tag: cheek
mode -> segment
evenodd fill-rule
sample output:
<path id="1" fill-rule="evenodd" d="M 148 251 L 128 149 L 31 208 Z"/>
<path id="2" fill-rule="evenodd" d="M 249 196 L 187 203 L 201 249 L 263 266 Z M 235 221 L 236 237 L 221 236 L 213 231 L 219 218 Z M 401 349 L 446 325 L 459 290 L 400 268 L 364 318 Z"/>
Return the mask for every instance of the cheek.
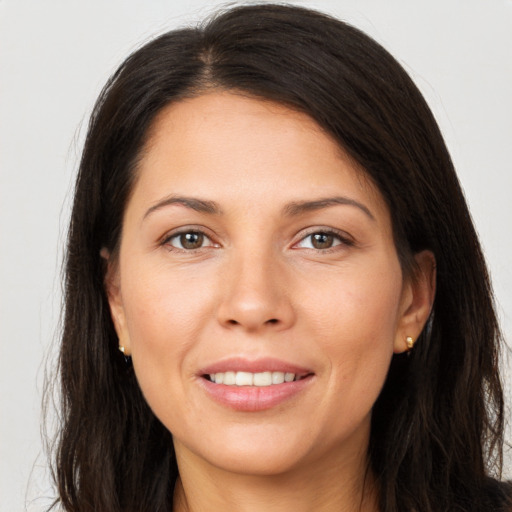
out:
<path id="1" fill-rule="evenodd" d="M 304 315 L 308 315 L 314 322 L 314 330 L 335 350 L 346 345 L 354 345 L 354 349 L 370 349 L 380 345 L 385 341 L 392 343 L 397 326 L 402 286 L 401 271 L 399 265 L 375 264 L 372 268 L 361 271 L 349 267 L 342 272 L 330 274 L 309 284 L 302 300 Z"/>
<path id="2" fill-rule="evenodd" d="M 310 329 L 310 335 L 315 339 L 319 349 L 328 360 L 329 388 L 326 398 L 330 403 L 329 409 L 351 411 L 356 422 L 369 413 L 379 394 L 386 377 L 392 356 L 397 324 L 401 294 L 401 272 L 399 268 L 394 272 L 394 267 L 387 267 L 387 272 L 380 272 L 376 269 L 365 274 L 346 273 L 342 280 L 331 280 L 310 296 L 309 302 L 312 311 Z M 347 414 L 337 420 L 342 422 L 352 415 Z"/>
<path id="3" fill-rule="evenodd" d="M 126 281 L 122 283 L 123 297 L 128 327 L 133 345 L 132 351 L 136 352 L 139 347 L 170 350 L 186 342 L 188 338 L 187 333 L 192 333 L 201 323 L 201 319 L 205 317 L 211 308 L 212 299 L 211 284 L 205 283 L 204 276 L 190 272 L 176 272 L 162 264 L 140 266 L 130 271 L 127 267 L 126 276 Z"/>
<path id="4" fill-rule="evenodd" d="M 125 274 L 126 280 L 121 284 L 125 298 L 124 305 L 134 367 L 138 382 L 150 406 L 158 415 L 159 411 L 174 410 L 176 406 L 170 407 L 173 396 L 183 392 L 183 384 L 192 377 L 187 372 L 187 359 L 194 347 L 194 341 L 200 337 L 200 332 L 211 317 L 212 294 L 211 287 L 192 275 L 181 277 L 181 273 L 173 273 L 161 266 L 150 268 L 139 267 L 135 273 L 127 268 Z"/>

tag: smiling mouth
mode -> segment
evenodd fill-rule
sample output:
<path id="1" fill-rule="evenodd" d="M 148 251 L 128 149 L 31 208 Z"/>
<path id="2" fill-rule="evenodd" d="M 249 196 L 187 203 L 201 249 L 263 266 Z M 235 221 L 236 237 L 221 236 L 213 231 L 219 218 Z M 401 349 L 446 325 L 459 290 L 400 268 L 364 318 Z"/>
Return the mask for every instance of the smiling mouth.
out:
<path id="1" fill-rule="evenodd" d="M 282 384 L 301 380 L 311 374 L 298 374 L 289 372 L 271 371 L 267 371 L 254 373 L 242 371 L 229 371 L 202 375 L 207 380 L 216 384 L 222 384 L 228 386 L 244 386 L 263 387 Z"/>

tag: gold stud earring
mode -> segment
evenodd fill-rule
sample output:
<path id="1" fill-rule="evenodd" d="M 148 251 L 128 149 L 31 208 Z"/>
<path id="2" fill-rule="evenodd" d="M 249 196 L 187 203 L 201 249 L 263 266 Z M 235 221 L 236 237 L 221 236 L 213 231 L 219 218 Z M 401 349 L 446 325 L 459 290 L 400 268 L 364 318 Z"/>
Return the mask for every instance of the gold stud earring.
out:
<path id="1" fill-rule="evenodd" d="M 411 351 L 413 348 L 415 343 L 412 337 L 408 336 L 406 338 L 406 343 L 408 351 Z"/>
<path id="2" fill-rule="evenodd" d="M 123 345 L 119 345 L 118 347 L 119 351 L 123 354 L 124 360 L 127 366 L 130 367 L 131 367 L 131 357 L 130 355 L 126 355 L 125 351 L 125 347 Z"/>

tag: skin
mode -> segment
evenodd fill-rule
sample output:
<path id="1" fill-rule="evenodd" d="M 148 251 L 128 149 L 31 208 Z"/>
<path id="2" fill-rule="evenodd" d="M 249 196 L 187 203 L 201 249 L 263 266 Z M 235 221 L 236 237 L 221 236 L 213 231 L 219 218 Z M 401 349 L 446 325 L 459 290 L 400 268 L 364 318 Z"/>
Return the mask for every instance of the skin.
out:
<path id="1" fill-rule="evenodd" d="M 118 259 L 109 262 L 107 289 L 115 327 L 126 354 L 131 354 L 137 378 L 150 407 L 173 435 L 180 473 L 175 495 L 176 510 L 277 511 L 377 510 L 373 476 L 365 471 L 372 407 L 381 390 L 393 353 L 406 351 L 406 336 L 416 339 L 428 318 L 434 295 L 433 256 L 427 252 L 416 255 L 419 270 L 415 280 L 404 278 L 394 245 L 389 211 L 382 197 L 361 170 L 311 118 L 280 105 L 232 93 L 216 91 L 170 105 L 161 112 L 154 123 L 138 171 L 138 178 L 126 209 Z M 308 382 L 299 393 L 272 408 L 255 412 L 238 411 L 212 400 L 201 384 L 200 368 L 233 356 L 251 360 L 269 356 L 310 370 Z M 178 196 L 215 202 L 219 212 L 196 211 L 189 203 L 164 201 Z M 289 205 L 335 197 L 349 199 L 348 204 L 325 204 L 302 210 Z M 184 248 L 179 233 L 204 232 L 194 248 Z M 313 242 L 312 233 L 336 233 L 323 245 Z"/>

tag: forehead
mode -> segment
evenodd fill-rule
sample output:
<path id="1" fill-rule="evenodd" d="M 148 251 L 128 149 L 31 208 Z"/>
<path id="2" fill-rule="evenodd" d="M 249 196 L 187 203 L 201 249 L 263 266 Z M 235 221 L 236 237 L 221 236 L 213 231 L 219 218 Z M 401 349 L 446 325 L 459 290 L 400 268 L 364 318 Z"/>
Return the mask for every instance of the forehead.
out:
<path id="1" fill-rule="evenodd" d="M 388 216 L 387 208 L 381 195 L 357 163 L 310 117 L 280 104 L 229 92 L 213 92 L 171 104 L 160 112 L 153 123 L 138 168 L 138 178 L 133 195 L 143 196 L 147 204 L 167 194 L 193 195 L 228 203 L 238 200 L 248 207 L 263 202 L 277 206 L 284 201 L 301 200 L 348 193 L 353 199 L 370 202 L 379 215 Z"/>

